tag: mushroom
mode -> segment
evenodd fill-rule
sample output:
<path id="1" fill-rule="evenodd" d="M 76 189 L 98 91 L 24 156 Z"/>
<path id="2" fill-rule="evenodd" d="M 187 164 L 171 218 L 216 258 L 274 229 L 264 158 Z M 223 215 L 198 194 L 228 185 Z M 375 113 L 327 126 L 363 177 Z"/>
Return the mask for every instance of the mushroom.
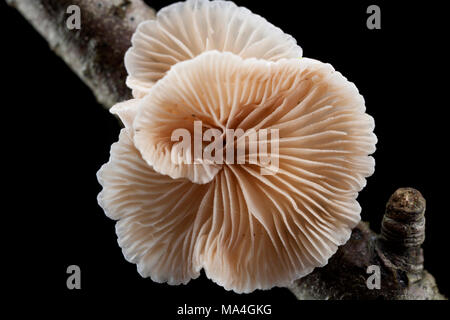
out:
<path id="1" fill-rule="evenodd" d="M 356 198 L 374 169 L 374 159 L 369 155 L 375 151 L 374 120 L 365 113 L 365 102 L 356 87 L 330 65 L 308 58 L 271 60 L 243 57 L 233 53 L 212 50 L 197 54 L 173 65 L 158 76 L 144 79 L 157 82 L 148 87 L 145 97 L 130 102 L 135 108 L 128 109 L 121 104 L 119 116 L 125 124 L 116 143 L 112 146 L 110 160 L 98 171 L 98 179 L 103 188 L 97 199 L 107 216 L 118 221 L 116 230 L 125 258 L 136 265 L 140 274 L 157 282 L 180 284 L 198 277 L 202 268 L 208 277 L 226 289 L 241 293 L 287 285 L 311 272 L 316 267 L 324 266 L 337 249 L 349 239 L 352 229 L 360 220 L 360 207 Z M 227 160 L 223 163 L 201 162 L 197 164 L 172 161 L 186 156 L 180 153 L 179 142 L 171 140 L 173 131 L 182 128 L 192 133 L 194 121 L 200 120 L 207 128 L 252 130 L 277 129 L 279 133 L 278 171 L 272 175 L 261 175 L 262 163 L 236 163 Z M 163 21 L 177 21 L 173 15 Z M 227 139 L 224 149 L 233 143 Z M 208 3 L 191 1 L 199 6 Z"/>
<path id="2" fill-rule="evenodd" d="M 274 61 L 284 58 L 298 58 L 302 56 L 302 50 L 296 43 L 295 39 L 270 23 L 265 19 L 242 7 L 238 7 L 230 1 L 189 0 L 188 1 L 175 3 L 162 9 L 158 12 L 155 20 L 149 20 L 141 23 L 132 38 L 132 46 L 125 55 L 125 65 L 128 72 L 127 84 L 133 91 L 134 97 L 139 98 L 144 96 L 155 82 L 162 78 L 167 71 L 176 63 L 193 58 L 203 52 L 210 50 L 228 51 L 239 55 L 244 58 L 254 57 Z"/>

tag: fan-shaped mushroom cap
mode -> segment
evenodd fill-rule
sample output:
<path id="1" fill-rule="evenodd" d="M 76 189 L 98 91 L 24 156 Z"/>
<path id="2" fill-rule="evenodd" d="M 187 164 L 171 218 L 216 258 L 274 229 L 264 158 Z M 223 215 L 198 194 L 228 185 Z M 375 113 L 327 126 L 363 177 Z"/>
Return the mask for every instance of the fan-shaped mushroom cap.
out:
<path id="1" fill-rule="evenodd" d="M 283 32 L 263 18 L 242 7 L 237 7 L 233 2 L 227 1 L 187 0 L 189 1 L 176 3 L 162 9 L 158 12 L 155 20 L 146 21 L 140 24 L 132 39 L 132 45 L 125 57 L 125 64 L 129 74 L 127 84 L 133 91 L 133 95 L 138 98 L 143 96 L 155 82 L 162 78 L 171 66 L 179 62 L 193 58 L 203 52 L 210 50 L 228 51 L 246 58 L 254 57 L 274 61 L 283 58 L 299 58 L 302 54 L 301 48 L 296 45 L 296 40 Z"/>
<path id="2" fill-rule="evenodd" d="M 227 289 L 242 292 L 287 285 L 310 272 L 316 267 L 325 265 L 337 248 L 348 240 L 352 228 L 360 221 L 360 207 L 355 197 L 365 184 L 365 178 L 374 172 L 374 159 L 368 155 L 375 151 L 374 121 L 365 111 L 364 100 L 354 85 L 329 65 L 310 59 L 283 59 L 276 62 L 254 59 L 243 59 L 235 54 L 210 51 L 172 67 L 165 77 L 157 82 L 141 102 L 131 126 L 123 130 L 118 143 L 112 146 L 110 161 L 97 173 L 104 190 L 99 194 L 99 202 L 109 217 L 119 220 L 117 227 L 119 242 L 127 259 L 138 264 L 139 273 L 159 282 L 166 281 L 171 284 L 184 283 L 197 276 L 203 267 L 207 276 Z M 212 128 L 279 129 L 279 169 L 275 175 L 261 175 L 259 164 L 240 164 L 226 163 L 203 168 L 194 174 L 193 169 L 176 167 L 170 159 L 178 150 L 176 144 L 170 140 L 170 133 L 176 128 L 191 130 L 194 119 L 199 119 Z"/>
<path id="3" fill-rule="evenodd" d="M 144 277 L 148 277 L 157 282 L 167 282 L 172 285 L 186 283 L 192 278 L 197 278 L 201 266 L 194 252 L 197 241 L 200 237 L 200 224 L 194 222 L 198 214 L 202 202 L 209 189 L 208 185 L 194 184 L 185 179 L 173 179 L 168 176 L 157 173 L 142 159 L 139 152 L 134 146 L 128 129 L 122 129 L 118 142 L 111 146 L 111 159 L 97 173 L 98 179 L 103 188 L 97 199 L 107 216 L 115 220 L 119 220 L 116 225 L 116 232 L 119 238 L 118 242 L 127 261 L 137 264 L 139 273 Z"/>
<path id="4" fill-rule="evenodd" d="M 130 99 L 130 100 L 122 102 L 116 104 L 112 107 L 110 108 L 110 112 L 117 115 L 118 116 L 125 127 L 126 128 L 130 128 L 138 111 L 141 100 L 139 99 Z"/>

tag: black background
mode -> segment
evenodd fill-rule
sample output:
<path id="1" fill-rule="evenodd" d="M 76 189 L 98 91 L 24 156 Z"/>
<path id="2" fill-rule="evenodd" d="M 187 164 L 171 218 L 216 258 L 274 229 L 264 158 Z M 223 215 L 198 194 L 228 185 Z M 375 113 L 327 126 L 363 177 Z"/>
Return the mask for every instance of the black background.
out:
<path id="1" fill-rule="evenodd" d="M 177 306 L 185 304 L 218 305 L 225 303 L 272 303 L 274 316 L 292 308 L 296 298 L 287 290 L 280 288 L 243 295 L 228 292 L 202 276 L 185 286 L 171 286 L 155 283 L 138 275 L 135 265 L 126 262 L 117 243 L 113 222 L 104 215 L 96 200 L 100 188 L 95 173 L 108 160 L 110 145 L 117 140 L 120 124 L 110 113 L 98 104 L 90 91 L 49 48 L 47 44 L 21 16 L 1 2 L 2 45 L 3 153 L 9 164 L 3 168 L 5 176 L 10 174 L 4 199 L 5 209 L 3 214 L 14 218 L 14 223 L 5 223 L 4 229 L 13 233 L 6 245 L 13 251 L 5 263 L 20 274 L 10 278 L 15 284 L 14 291 L 19 297 L 30 294 L 34 298 L 53 302 L 96 301 L 105 298 L 114 305 L 126 300 L 146 302 L 150 311 L 164 313 L 167 319 L 174 318 Z M 442 293 L 449 295 L 448 276 L 449 229 L 448 190 L 448 133 L 450 122 L 447 111 L 449 107 L 447 30 L 444 10 L 438 1 L 420 5 L 409 2 L 359 1 L 236 1 L 238 5 L 246 6 L 296 38 L 306 56 L 330 63 L 356 85 L 365 98 L 368 113 L 374 117 L 378 139 L 375 174 L 368 179 L 367 187 L 360 193 L 359 200 L 363 209 L 362 219 L 370 222 L 372 228 L 378 232 L 386 201 L 398 187 L 414 187 L 421 191 L 427 200 L 425 256 L 425 266 L 436 278 Z M 82 273 L 82 289 L 69 291 L 66 287 L 66 267 L 72 264 L 80 265 Z M 368 30 L 366 26 L 366 9 L 371 3 L 381 6 L 382 30 Z M 147 1 L 153 8 L 158 9 L 174 1 Z"/>

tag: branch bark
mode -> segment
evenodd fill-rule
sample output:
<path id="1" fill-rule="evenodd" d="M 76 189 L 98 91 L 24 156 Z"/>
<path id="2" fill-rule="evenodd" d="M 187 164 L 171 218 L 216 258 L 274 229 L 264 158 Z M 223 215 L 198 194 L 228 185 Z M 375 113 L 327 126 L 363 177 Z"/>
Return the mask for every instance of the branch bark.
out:
<path id="1" fill-rule="evenodd" d="M 155 12 L 141 0 L 105 0 L 99 1 L 85 0 L 5 0 L 8 4 L 16 8 L 47 41 L 51 49 L 63 59 L 67 64 L 93 92 L 99 103 L 108 108 L 118 102 L 131 98 L 131 90 L 125 86 L 126 72 L 124 65 L 124 54 L 131 44 L 130 39 L 138 24 L 142 21 L 154 18 Z M 81 28 L 71 30 L 67 27 L 66 22 L 70 15 L 66 12 L 69 5 L 77 5 L 81 12 Z"/>
<path id="2" fill-rule="evenodd" d="M 300 299 L 446 299 L 439 292 L 433 276 L 423 269 L 423 253 L 421 248 L 425 235 L 425 200 L 417 190 L 407 188 L 397 190 L 389 200 L 383 221 L 381 235 L 375 234 L 363 221 L 354 229 L 350 240 L 338 250 L 325 267 L 316 269 L 313 273 L 299 280 L 289 289 Z M 137 26 L 141 21 L 154 18 L 154 10 L 150 8 L 141 0 L 105 0 L 101 1 L 85 0 L 7 0 L 7 3 L 16 8 L 48 42 L 50 46 L 90 88 L 102 105 L 109 107 L 120 101 L 131 98 L 131 91 L 125 86 L 126 72 L 123 62 L 124 55 L 130 44 L 131 37 Z M 77 5 L 81 8 L 82 20 L 80 30 L 69 30 L 66 25 L 67 9 L 69 5 Z M 367 284 L 367 268 L 373 265 L 380 267 L 381 288 L 369 290 Z"/>
<path id="3" fill-rule="evenodd" d="M 402 300 L 442 300 L 446 298 L 439 293 L 434 277 L 423 268 L 423 253 L 421 246 L 425 238 L 425 200 L 418 190 L 410 188 L 400 188 L 392 195 L 387 204 L 380 235 L 374 233 L 365 222 L 361 222 L 353 231 L 350 240 L 338 250 L 325 267 L 317 269 L 307 277 L 297 280 L 290 290 L 300 299 L 363 299 Z M 380 289 L 368 289 L 367 280 L 371 276 L 367 272 L 369 266 L 378 266 L 380 273 Z"/>

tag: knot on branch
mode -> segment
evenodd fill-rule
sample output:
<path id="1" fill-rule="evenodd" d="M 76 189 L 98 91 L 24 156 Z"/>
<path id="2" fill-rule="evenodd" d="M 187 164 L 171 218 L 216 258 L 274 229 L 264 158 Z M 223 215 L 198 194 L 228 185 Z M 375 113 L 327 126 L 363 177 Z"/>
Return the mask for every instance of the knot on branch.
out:
<path id="1" fill-rule="evenodd" d="M 425 200 L 419 191 L 411 188 L 401 188 L 394 193 L 389 200 L 386 207 L 386 212 L 383 218 L 382 224 L 381 235 L 384 240 L 400 247 L 412 247 L 419 246 L 425 241 L 425 216 L 424 218 L 426 204 Z"/>
<path id="2" fill-rule="evenodd" d="M 387 204 L 385 214 L 382 221 L 380 243 L 386 255 L 397 267 L 406 271 L 418 274 L 423 271 L 423 253 L 421 246 L 425 239 L 425 212 L 426 204 L 425 200 L 420 192 L 412 188 L 400 188 L 391 196 Z"/>

